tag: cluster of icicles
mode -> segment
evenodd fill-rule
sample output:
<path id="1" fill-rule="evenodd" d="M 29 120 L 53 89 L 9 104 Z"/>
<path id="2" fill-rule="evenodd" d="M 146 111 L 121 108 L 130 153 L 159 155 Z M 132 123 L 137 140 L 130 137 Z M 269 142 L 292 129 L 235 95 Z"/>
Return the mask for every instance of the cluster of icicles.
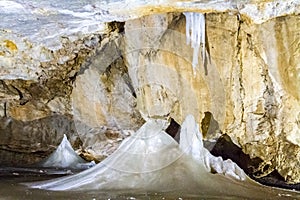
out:
<path id="1" fill-rule="evenodd" d="M 193 49 L 193 57 L 192 64 L 194 73 L 198 64 L 198 57 L 200 46 L 202 46 L 202 54 L 203 66 L 205 62 L 205 55 L 206 51 L 205 46 L 205 39 L 206 41 L 205 34 L 205 18 L 204 14 L 200 13 L 188 12 L 184 12 L 184 14 L 186 18 L 186 43 L 192 47 Z"/>
<path id="2" fill-rule="evenodd" d="M 179 189 L 191 189 L 191 184 L 197 187 L 202 186 L 209 187 L 218 185 L 223 186 L 229 180 L 241 181 L 248 179 L 243 170 L 230 160 L 223 161 L 222 157 L 214 157 L 207 149 L 203 147 L 202 135 L 199 131 L 199 127 L 194 118 L 190 114 L 182 124 L 180 135 L 180 142 L 178 143 L 164 131 L 169 123 L 165 120 L 149 119 L 139 130 L 129 137 L 125 139 L 114 153 L 98 164 L 88 169 L 77 174 L 56 179 L 44 182 L 30 183 L 31 187 L 43 189 L 54 190 L 127 190 L 132 189 L 154 191 L 167 191 Z M 64 152 L 71 151 L 69 148 L 59 152 L 69 155 Z M 225 177 L 224 181 L 219 180 L 220 176 Z M 61 159 L 60 155 L 56 152 L 57 159 Z M 53 155 L 50 160 L 57 160 Z M 74 162 L 63 161 L 66 163 L 72 163 L 74 166 Z M 213 175 L 211 171 L 218 173 Z"/>

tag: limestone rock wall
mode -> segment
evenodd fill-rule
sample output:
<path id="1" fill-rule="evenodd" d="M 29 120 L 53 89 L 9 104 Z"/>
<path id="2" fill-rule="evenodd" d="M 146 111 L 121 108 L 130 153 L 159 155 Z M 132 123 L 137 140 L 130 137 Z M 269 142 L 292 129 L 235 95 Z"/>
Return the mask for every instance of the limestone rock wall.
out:
<path id="1" fill-rule="evenodd" d="M 91 149 L 90 153 L 98 159 L 108 155 L 116 148 L 122 139 L 130 134 L 130 130 L 135 130 L 144 122 L 136 108 L 135 95 L 124 64 L 119 52 L 120 41 L 121 37 L 118 23 L 107 24 L 107 31 L 103 33 L 96 33 L 80 37 L 72 42 L 69 37 L 62 38 L 62 48 L 54 51 L 28 42 L 24 43 L 17 35 L 1 34 L 2 47 L 0 56 L 1 60 L 0 81 L 0 139 L 0 164 L 16 165 L 22 165 L 36 162 L 51 153 L 61 141 L 63 134 L 67 134 L 75 149 Z M 39 56 L 35 62 L 34 56 Z"/>
<path id="2" fill-rule="evenodd" d="M 72 90 L 72 84 L 79 70 L 84 58 L 90 53 L 90 48 L 81 39 L 73 43 L 67 38 L 62 41 L 64 48 L 57 51 L 52 51 L 23 40 L 19 36 L 5 33 L 1 35 L 1 73 L 0 91 L 1 96 L 0 100 L 1 110 L 0 128 L 1 142 L 0 146 L 1 164 L 13 162 L 19 164 L 33 162 L 50 153 L 59 143 L 64 133 L 74 136 L 75 130 L 74 124 L 71 113 L 70 95 Z M 91 41 L 98 35 L 85 38 L 85 42 Z"/>
<path id="3" fill-rule="evenodd" d="M 235 143 L 242 147 L 244 151 L 252 157 L 258 157 L 265 161 L 258 170 L 263 176 L 276 169 L 288 182 L 299 182 L 299 117 L 300 106 L 299 101 L 300 86 L 299 67 L 296 61 L 299 56 L 299 16 L 278 17 L 258 25 L 253 23 L 244 16 L 231 15 L 227 13 L 206 14 L 206 35 L 207 39 L 206 54 L 207 63 L 202 64 L 203 60 L 199 54 L 199 67 L 194 74 L 191 64 L 192 49 L 185 41 L 185 20 L 183 15 L 179 13 L 143 17 L 140 19 L 127 21 L 125 25 L 125 58 L 130 77 L 137 94 L 137 107 L 145 117 L 171 117 L 180 124 L 188 113 L 193 114 L 200 124 L 205 115 L 204 112 L 211 112 L 218 125 L 219 130 L 210 131 L 205 138 L 210 139 L 216 138 L 221 132 L 225 132 L 231 136 Z"/>
<path id="4" fill-rule="evenodd" d="M 239 142 L 250 155 L 258 155 L 265 161 L 266 169 L 277 169 L 282 176 L 287 180 L 293 182 L 299 182 L 299 146 L 298 139 L 300 131 L 298 115 L 300 111 L 299 97 L 300 91 L 300 71 L 299 64 L 295 62 L 299 56 L 299 34 L 300 29 L 299 16 L 290 16 L 286 17 L 280 17 L 266 22 L 260 25 L 252 25 L 245 22 L 241 25 L 241 37 L 242 77 L 244 77 L 242 82 L 244 97 L 243 103 L 244 111 L 243 121 L 245 125 L 245 133 L 242 137 L 240 133 L 234 131 L 237 139 L 239 136 Z M 291 23 L 293 25 L 286 25 Z"/>

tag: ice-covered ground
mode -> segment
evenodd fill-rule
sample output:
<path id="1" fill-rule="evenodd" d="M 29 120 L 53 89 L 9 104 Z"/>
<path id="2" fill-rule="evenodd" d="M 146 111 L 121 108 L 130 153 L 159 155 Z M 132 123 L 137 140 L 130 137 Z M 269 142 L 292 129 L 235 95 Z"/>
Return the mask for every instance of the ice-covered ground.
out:
<path id="1" fill-rule="evenodd" d="M 217 158 L 211 155 L 208 150 L 203 147 L 202 138 L 199 128 L 192 116 L 188 116 L 182 125 L 179 144 L 163 130 L 167 127 L 167 121 L 150 119 L 133 135 L 125 139 L 114 153 L 94 167 L 79 174 L 44 183 L 32 184 L 30 187 L 53 190 L 79 190 L 102 189 L 107 190 L 146 189 L 152 191 L 167 191 L 175 189 L 182 189 L 189 186 L 188 182 L 193 182 L 193 186 L 206 184 L 206 180 L 214 181 L 220 175 L 214 175 L 209 172 L 213 171 L 238 181 L 245 181 L 247 177 L 243 170 L 230 160 L 224 161 L 219 157 Z"/>
<path id="2" fill-rule="evenodd" d="M 51 190 L 56 190 L 63 191 L 67 190 L 110 191 L 145 191 L 156 192 L 184 191 L 186 194 L 196 192 L 202 192 L 207 195 L 221 195 L 248 198 L 252 197 L 255 190 L 255 195 L 264 198 L 266 194 L 270 195 L 270 188 L 264 187 L 250 180 L 243 171 L 234 163 L 230 160 L 223 161 L 221 157 L 215 157 L 210 154 L 208 150 L 203 147 L 202 138 L 199 128 L 192 115 L 189 115 L 182 125 L 179 144 L 164 131 L 167 125 L 167 121 L 149 119 L 136 133 L 125 139 L 117 150 L 110 156 L 102 162 L 91 168 L 78 174 L 43 182 L 32 183 L 28 184 L 30 187 Z M 284 191 L 278 190 L 273 193 L 273 195 Z"/>

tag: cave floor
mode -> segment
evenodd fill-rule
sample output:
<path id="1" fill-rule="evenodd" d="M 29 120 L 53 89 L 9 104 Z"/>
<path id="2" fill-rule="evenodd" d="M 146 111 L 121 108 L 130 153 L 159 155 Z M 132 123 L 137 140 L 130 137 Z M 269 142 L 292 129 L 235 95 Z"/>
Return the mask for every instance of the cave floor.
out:
<path id="1" fill-rule="evenodd" d="M 207 194 L 199 188 L 199 190 L 192 194 L 188 194 L 183 191 L 174 191 L 162 193 L 160 192 L 134 191 L 58 191 L 51 191 L 36 189 L 31 189 L 21 183 L 47 180 L 79 172 L 68 169 L 50 169 L 29 167 L 0 167 L 0 199 L 42 199 L 44 200 L 57 199 L 126 199 L 134 200 L 135 199 L 242 199 L 237 196 L 224 196 L 219 193 L 215 195 L 211 194 Z M 275 189 L 270 187 L 269 194 L 272 199 L 296 199 L 300 198 L 300 194 L 290 190 L 282 191 L 279 193 L 274 193 Z M 261 199 L 261 197 L 255 195 L 255 191 L 253 191 L 253 199 Z"/>

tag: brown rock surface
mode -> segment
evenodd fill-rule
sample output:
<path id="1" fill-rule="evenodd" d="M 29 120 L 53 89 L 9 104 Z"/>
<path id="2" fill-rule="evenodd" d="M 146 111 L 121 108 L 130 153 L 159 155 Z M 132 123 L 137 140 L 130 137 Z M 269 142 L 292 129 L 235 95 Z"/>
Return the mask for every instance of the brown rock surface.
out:
<path id="1" fill-rule="evenodd" d="M 299 96 L 300 90 L 299 67 L 295 61 L 299 55 L 299 16 L 292 16 L 276 18 L 258 25 L 253 23 L 246 18 L 222 13 L 206 15 L 206 35 L 207 39 L 206 54 L 209 61 L 206 66 L 200 66 L 194 77 L 190 61 L 192 53 L 191 47 L 185 44 L 185 23 L 184 16 L 179 14 L 164 14 L 145 17 L 135 20 L 127 21 L 125 25 L 125 45 L 126 51 L 125 58 L 129 73 L 136 91 L 138 102 L 137 106 L 144 116 L 151 117 L 159 117 L 170 116 L 180 124 L 187 113 L 192 113 L 200 123 L 204 116 L 204 112 L 210 112 L 218 123 L 221 131 L 229 134 L 235 142 L 248 154 L 253 158 L 258 157 L 264 161 L 261 165 L 262 173 L 266 175 L 276 169 L 288 182 L 299 182 L 299 121 Z M 207 75 L 203 74 L 207 67 Z M 211 139 L 219 134 L 215 136 L 206 136 Z M 142 38 L 136 39 L 137 35 Z"/>

